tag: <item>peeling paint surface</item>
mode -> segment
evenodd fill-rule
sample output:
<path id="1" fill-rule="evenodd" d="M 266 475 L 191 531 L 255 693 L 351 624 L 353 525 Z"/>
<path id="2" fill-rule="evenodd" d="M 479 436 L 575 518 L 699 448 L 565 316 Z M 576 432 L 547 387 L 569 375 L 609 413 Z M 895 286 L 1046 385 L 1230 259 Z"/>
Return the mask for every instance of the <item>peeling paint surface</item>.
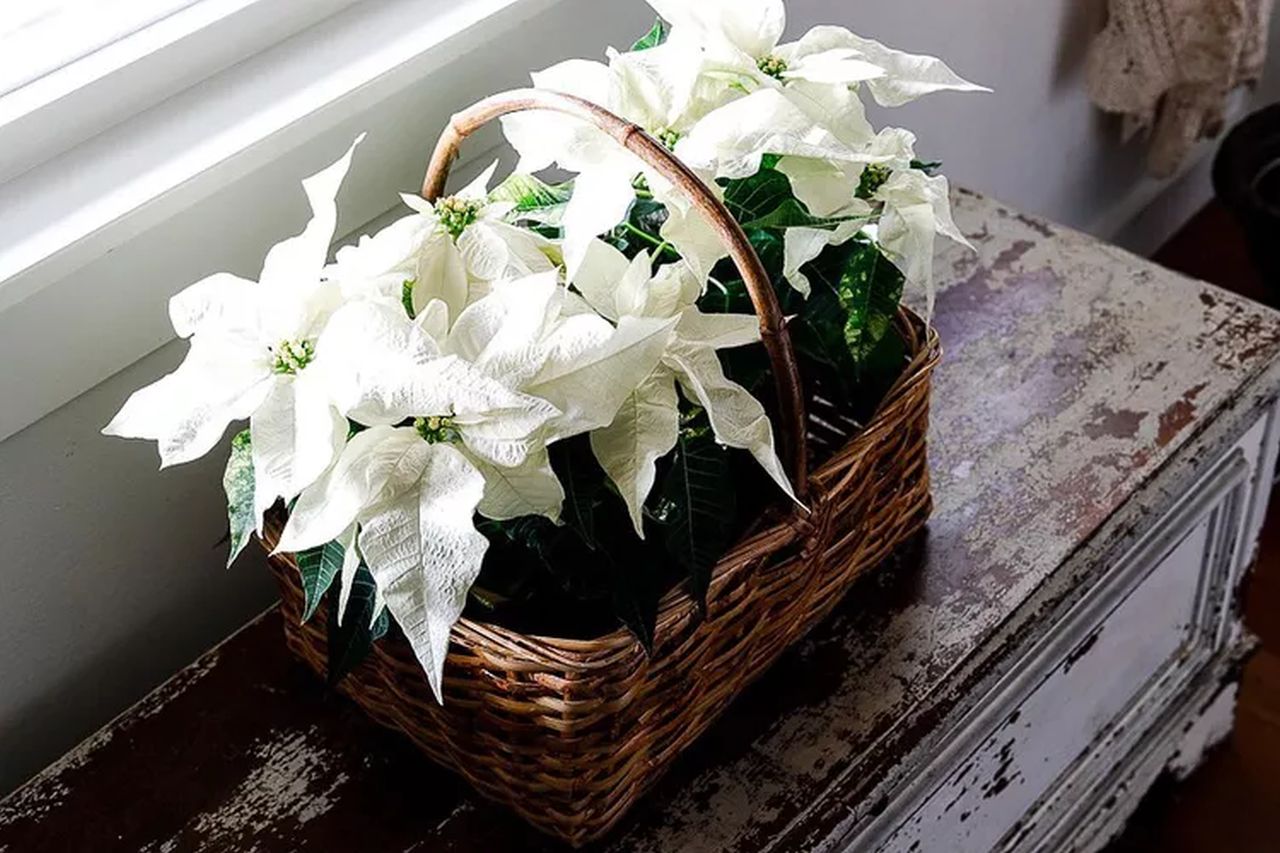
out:
<path id="1" fill-rule="evenodd" d="M 1150 495 L 1172 468 L 1192 468 L 1214 429 L 1229 433 L 1254 398 L 1276 390 L 1280 321 L 1270 310 L 1174 274 L 1081 235 L 1012 211 L 974 194 L 959 192 L 954 217 L 978 253 L 949 250 L 938 258 L 937 326 L 946 352 L 935 383 L 930 447 L 936 506 L 926 534 L 855 588 L 834 614 L 751 688 L 599 849 L 619 852 L 813 850 L 841 823 L 876 811 L 874 787 L 928 737 L 981 673 L 1008 652 L 999 639 L 1052 589 L 1068 595 L 1087 547 L 1136 535 L 1144 522 L 1134 497 Z M 287 658 L 276 614 L 271 612 L 121 719 L 0 805 L 0 851 L 58 849 L 132 850 L 561 850 L 418 757 L 404 741 L 377 729 Z"/>

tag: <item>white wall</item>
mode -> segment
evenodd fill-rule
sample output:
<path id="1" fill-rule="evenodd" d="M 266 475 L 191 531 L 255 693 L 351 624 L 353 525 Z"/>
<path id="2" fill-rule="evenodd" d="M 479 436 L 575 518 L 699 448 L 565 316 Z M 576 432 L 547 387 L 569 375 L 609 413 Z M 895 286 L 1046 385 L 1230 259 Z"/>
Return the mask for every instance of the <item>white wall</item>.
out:
<path id="1" fill-rule="evenodd" d="M 152 446 L 100 437 L 97 432 L 131 390 L 167 372 L 181 358 L 183 345 L 170 344 L 0 444 L 0 539 L 4 553 L 0 609 L 0 793 L 42 766 L 271 602 L 273 593 L 260 557 L 254 552 L 228 573 L 222 567 L 223 508 L 219 482 L 223 451 L 197 463 L 157 474 Z M 942 96 L 896 111 L 888 119 L 918 131 L 921 152 L 943 160 L 951 178 L 1036 213 L 1108 236 L 1127 225 L 1160 187 L 1140 175 L 1140 148 L 1120 148 L 1114 122 L 1093 110 L 1080 88 L 1079 65 L 1089 34 L 1099 20 L 1098 0 L 971 0 L 964 4 L 935 0 L 841 3 L 831 0 L 791 0 L 792 34 L 814 23 L 840 23 L 904 49 L 943 55 L 959 73 L 997 89 L 993 95 Z M 574 55 L 596 55 L 606 42 L 625 47 L 648 14 L 638 0 L 610 0 L 609 13 L 581 14 L 587 4 L 570 2 Z M 1135 241 L 1156 242 L 1204 200 L 1203 170 L 1182 187 L 1175 206 L 1158 205 L 1148 227 L 1129 225 Z"/>

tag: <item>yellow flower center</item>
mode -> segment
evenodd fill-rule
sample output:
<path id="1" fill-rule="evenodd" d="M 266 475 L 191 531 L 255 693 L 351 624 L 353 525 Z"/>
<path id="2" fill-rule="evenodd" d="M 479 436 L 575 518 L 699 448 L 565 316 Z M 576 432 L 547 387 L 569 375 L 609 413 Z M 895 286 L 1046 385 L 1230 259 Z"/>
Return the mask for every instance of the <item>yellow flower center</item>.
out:
<path id="1" fill-rule="evenodd" d="M 782 58 L 775 55 L 768 55 L 758 60 L 757 64 L 760 71 L 769 76 L 779 80 L 782 80 L 782 75 L 788 68 L 787 62 Z"/>
<path id="2" fill-rule="evenodd" d="M 452 443 L 460 440 L 460 434 L 452 416 L 430 416 L 415 418 L 413 426 L 423 439 L 429 443 Z"/>
<path id="3" fill-rule="evenodd" d="M 477 220 L 482 203 L 478 200 L 464 199 L 453 196 L 437 200 L 434 210 L 439 218 L 440 227 L 453 238 L 457 239 L 466 228 Z"/>
<path id="4" fill-rule="evenodd" d="M 314 359 L 315 351 L 315 342 L 310 340 L 299 340 L 297 341 L 284 341 L 269 349 L 273 357 L 272 368 L 273 372 L 280 374 L 294 375 L 305 367 Z"/>

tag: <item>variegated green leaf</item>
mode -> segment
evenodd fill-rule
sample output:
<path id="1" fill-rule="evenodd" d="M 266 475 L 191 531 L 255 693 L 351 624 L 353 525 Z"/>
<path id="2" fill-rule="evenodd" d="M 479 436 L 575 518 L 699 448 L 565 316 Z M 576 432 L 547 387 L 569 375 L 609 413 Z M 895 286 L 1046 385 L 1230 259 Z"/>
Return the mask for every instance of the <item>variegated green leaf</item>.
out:
<path id="1" fill-rule="evenodd" d="M 521 213 L 566 203 L 572 194 L 572 184 L 549 185 L 533 175 L 513 173 L 489 193 L 489 202 L 505 202 L 514 204 L 514 210 Z"/>
<path id="2" fill-rule="evenodd" d="M 669 28 L 666 22 L 659 17 L 648 32 L 634 43 L 631 48 L 632 51 L 640 51 L 649 49 L 657 46 L 665 42 L 668 34 Z"/>
<path id="3" fill-rule="evenodd" d="M 223 477 L 224 490 L 227 495 L 230 548 L 227 565 L 231 565 L 247 544 L 256 526 L 254 507 L 254 474 L 249 432 L 247 428 L 235 436 L 231 444 L 231 451 Z"/>
<path id="4" fill-rule="evenodd" d="M 890 332 L 903 291 L 904 276 L 881 252 L 875 242 L 858 243 L 840 280 L 839 293 L 841 304 L 848 313 L 844 326 L 844 340 L 855 363 L 861 365 L 880 341 Z"/>

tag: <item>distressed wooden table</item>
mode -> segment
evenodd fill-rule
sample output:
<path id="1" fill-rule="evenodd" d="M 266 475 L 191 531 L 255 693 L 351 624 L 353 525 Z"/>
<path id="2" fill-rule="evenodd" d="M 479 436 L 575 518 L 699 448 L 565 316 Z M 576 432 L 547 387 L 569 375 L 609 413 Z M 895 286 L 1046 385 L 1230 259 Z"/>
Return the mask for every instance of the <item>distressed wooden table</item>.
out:
<path id="1" fill-rule="evenodd" d="M 1248 642 L 1237 623 L 1233 598 L 1255 541 L 1274 466 L 1273 403 L 1280 380 L 1280 318 L 1268 310 L 972 194 L 957 194 L 956 218 L 979 252 L 950 252 L 937 259 L 942 288 L 935 317 L 947 353 L 936 380 L 931 456 L 937 507 L 924 537 L 851 593 L 835 614 L 749 691 L 601 848 L 620 851 L 952 850 L 1094 848 L 1106 843 L 1159 772 L 1186 772 L 1229 722 L 1238 662 Z M 531 851 L 559 849 L 419 758 L 405 742 L 372 726 L 287 657 L 275 611 L 260 617 L 0 804 L 0 852 L 83 850 L 438 850 Z"/>

